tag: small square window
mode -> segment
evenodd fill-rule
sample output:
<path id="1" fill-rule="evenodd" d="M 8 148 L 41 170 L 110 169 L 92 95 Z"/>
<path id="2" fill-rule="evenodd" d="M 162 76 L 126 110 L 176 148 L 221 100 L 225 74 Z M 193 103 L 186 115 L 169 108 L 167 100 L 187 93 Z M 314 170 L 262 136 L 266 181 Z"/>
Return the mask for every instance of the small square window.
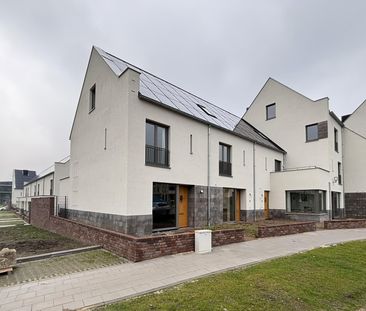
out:
<path id="1" fill-rule="evenodd" d="M 310 141 L 314 141 L 319 139 L 318 130 L 318 124 L 314 124 L 310 125 L 307 125 L 306 128 L 306 141 L 308 142 Z"/>
<path id="2" fill-rule="evenodd" d="M 96 101 L 96 85 L 94 84 L 90 90 L 89 105 L 89 113 L 93 111 L 95 109 Z"/>
<path id="3" fill-rule="evenodd" d="M 266 108 L 266 120 L 268 120 L 276 118 L 276 105 L 274 102 L 273 104 L 267 105 Z"/>

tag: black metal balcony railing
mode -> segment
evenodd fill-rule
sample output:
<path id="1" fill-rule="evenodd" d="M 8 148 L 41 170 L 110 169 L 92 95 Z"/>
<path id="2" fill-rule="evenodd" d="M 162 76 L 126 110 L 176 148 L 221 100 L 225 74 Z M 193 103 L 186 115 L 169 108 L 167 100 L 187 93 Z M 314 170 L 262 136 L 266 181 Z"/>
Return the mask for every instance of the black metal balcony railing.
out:
<path id="1" fill-rule="evenodd" d="M 230 162 L 219 161 L 219 175 L 230 176 L 232 176 L 232 166 Z"/>
<path id="2" fill-rule="evenodd" d="M 145 163 L 151 165 L 163 166 L 168 167 L 169 165 L 169 150 L 164 148 L 157 147 L 149 145 L 146 145 L 145 152 Z"/>

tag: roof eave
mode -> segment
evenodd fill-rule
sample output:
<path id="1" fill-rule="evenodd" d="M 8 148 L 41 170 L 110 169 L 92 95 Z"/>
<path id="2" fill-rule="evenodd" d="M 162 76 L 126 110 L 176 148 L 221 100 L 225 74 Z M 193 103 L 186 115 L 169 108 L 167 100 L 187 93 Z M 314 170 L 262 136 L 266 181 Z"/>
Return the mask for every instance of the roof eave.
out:
<path id="1" fill-rule="evenodd" d="M 145 96 L 139 92 L 138 91 L 138 96 L 140 99 L 150 103 L 158 105 L 161 107 L 177 113 L 184 116 L 197 121 L 201 123 L 206 124 L 236 136 L 251 142 L 262 146 L 269 149 L 286 154 L 286 151 L 279 147 L 277 148 L 269 146 L 235 132 L 219 126 L 215 124 L 208 121 L 203 120 L 192 115 L 184 112 L 180 110 L 174 108 L 170 106 Z M 272 141 L 270 142 L 277 146 L 278 145 L 274 144 Z"/>
<path id="2" fill-rule="evenodd" d="M 24 186 L 30 185 L 31 184 L 44 178 L 50 175 L 54 174 L 54 171 L 51 172 L 47 174 L 32 180 L 24 184 Z"/>
<path id="3" fill-rule="evenodd" d="M 333 111 L 330 111 L 329 114 L 341 127 L 344 127 L 344 123 L 341 121 Z"/>

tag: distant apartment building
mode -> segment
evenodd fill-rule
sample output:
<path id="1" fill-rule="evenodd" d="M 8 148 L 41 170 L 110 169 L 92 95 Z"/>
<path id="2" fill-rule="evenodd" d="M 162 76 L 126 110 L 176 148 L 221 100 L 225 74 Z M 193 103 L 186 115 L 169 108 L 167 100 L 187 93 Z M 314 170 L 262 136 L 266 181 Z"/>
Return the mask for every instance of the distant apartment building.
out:
<path id="1" fill-rule="evenodd" d="M 4 205 L 8 205 L 11 203 L 12 191 L 12 182 L 10 181 L 3 181 L 1 182 L 0 183 L 0 206 Z"/>
<path id="2" fill-rule="evenodd" d="M 25 208 L 21 203 L 19 198 L 23 197 L 24 191 L 24 184 L 28 182 L 36 177 L 36 172 L 34 171 L 23 169 L 15 169 L 13 170 L 12 183 L 12 206 L 18 208 Z"/>

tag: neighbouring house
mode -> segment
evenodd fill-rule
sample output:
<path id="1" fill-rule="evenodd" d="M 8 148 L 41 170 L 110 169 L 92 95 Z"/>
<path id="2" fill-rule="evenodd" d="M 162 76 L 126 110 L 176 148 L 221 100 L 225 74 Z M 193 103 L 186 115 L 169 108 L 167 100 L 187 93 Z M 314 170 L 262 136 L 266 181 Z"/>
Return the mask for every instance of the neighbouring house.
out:
<path id="1" fill-rule="evenodd" d="M 20 198 L 23 197 L 24 193 L 24 184 L 31 180 L 31 179 L 35 178 L 37 172 L 33 171 L 24 169 L 15 169 L 13 170 L 12 183 L 12 197 L 11 201 L 13 207 L 21 209 L 23 209 L 26 207 L 21 205 Z"/>
<path id="2" fill-rule="evenodd" d="M 342 133 L 344 125 L 333 112 L 329 111 L 329 98 L 324 98 L 314 101 L 271 78 L 267 81 L 245 113 L 243 119 L 249 122 L 287 151 L 283 165 L 270 174 L 271 191 L 269 196 L 270 206 L 280 206 L 290 218 L 322 221 L 331 218 L 341 217 L 344 213 L 343 176 L 343 144 Z"/>
<path id="3" fill-rule="evenodd" d="M 31 202 L 32 198 L 40 197 L 45 196 L 54 196 L 56 200 L 55 201 L 56 206 L 63 209 L 67 206 L 67 196 L 69 195 L 69 191 L 67 187 L 67 180 L 69 176 L 69 156 L 59 162 L 55 162 L 54 164 L 37 175 L 31 180 L 24 184 L 24 189 L 21 196 L 17 198 L 21 206 L 25 211 L 29 211 L 31 206 Z"/>
<path id="4" fill-rule="evenodd" d="M 68 210 L 69 218 L 113 230 L 135 235 L 146 235 L 158 230 L 186 227 L 199 227 L 249 219 L 283 209 L 283 206 L 268 207 L 268 197 L 271 187 L 271 174 L 278 166 L 282 167 L 285 151 L 248 122 L 146 71 L 136 67 L 93 46 L 70 136 L 70 194 Z"/>
<path id="5" fill-rule="evenodd" d="M 0 206 L 5 205 L 9 205 L 11 204 L 12 190 L 12 182 L 10 181 L 1 181 L 0 184 Z"/>
<path id="6" fill-rule="evenodd" d="M 366 212 L 366 160 L 366 100 L 350 115 L 344 116 L 342 119 L 344 123 L 343 133 L 344 139 L 344 188 L 345 196 L 346 216 L 354 218 L 366 218 Z"/>

